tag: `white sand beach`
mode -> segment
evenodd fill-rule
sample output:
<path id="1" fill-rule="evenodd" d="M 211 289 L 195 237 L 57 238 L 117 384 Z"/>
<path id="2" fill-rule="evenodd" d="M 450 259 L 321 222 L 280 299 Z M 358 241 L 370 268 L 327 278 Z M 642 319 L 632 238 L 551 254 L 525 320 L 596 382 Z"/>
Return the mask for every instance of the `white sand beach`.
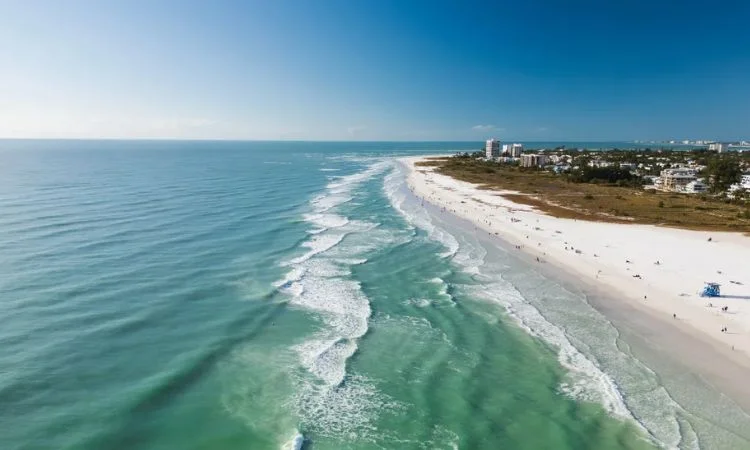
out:
<path id="1" fill-rule="evenodd" d="M 655 226 L 594 222 L 557 218 L 542 213 L 529 206 L 512 202 L 502 197 L 500 191 L 483 190 L 474 185 L 436 173 L 427 167 L 415 167 L 414 163 L 423 158 L 414 157 L 400 160 L 411 169 L 407 181 L 415 195 L 458 216 L 473 222 L 476 226 L 502 239 L 541 264 L 550 264 L 562 269 L 583 283 L 610 293 L 609 297 L 636 311 L 646 312 L 652 318 L 662 319 L 700 340 L 717 354 L 721 354 L 739 365 L 750 368 L 750 250 L 750 237 L 737 233 L 691 231 Z M 705 282 L 720 282 L 722 297 L 706 298 L 699 295 Z"/>

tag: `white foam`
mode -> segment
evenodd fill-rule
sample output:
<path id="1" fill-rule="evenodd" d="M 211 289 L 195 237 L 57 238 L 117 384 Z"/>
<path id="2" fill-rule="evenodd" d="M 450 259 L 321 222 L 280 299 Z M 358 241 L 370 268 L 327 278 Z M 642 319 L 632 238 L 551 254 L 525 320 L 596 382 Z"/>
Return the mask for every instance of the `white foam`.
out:
<path id="1" fill-rule="evenodd" d="M 335 207 L 351 201 L 352 197 L 343 193 L 335 194 L 329 193 L 318 195 L 309 202 L 316 212 L 325 212 Z"/>
<path id="2" fill-rule="evenodd" d="M 308 260 L 312 257 L 331 249 L 342 241 L 346 235 L 346 233 L 338 233 L 334 234 L 316 234 L 309 240 L 303 243 L 302 246 L 311 249 L 306 253 L 281 264 L 284 266 L 288 266 L 298 264 Z"/>
<path id="3" fill-rule="evenodd" d="M 429 306 L 433 303 L 430 299 L 422 298 L 409 298 L 411 299 L 407 299 L 404 303 L 408 305 L 414 306 L 420 308 L 424 308 Z"/>
<path id="4" fill-rule="evenodd" d="M 346 382 L 334 387 L 316 383 L 304 378 L 300 379 L 293 405 L 297 410 L 306 429 L 320 436 L 333 438 L 339 440 L 343 438 L 346 443 L 376 439 L 383 432 L 376 427 L 375 420 L 379 414 L 398 409 L 400 405 L 387 397 L 376 389 L 370 380 L 362 376 L 348 376 Z"/>
<path id="5" fill-rule="evenodd" d="M 353 341 L 341 338 L 334 338 L 332 339 L 327 339 L 307 341 L 295 347 L 300 356 L 302 364 L 314 375 L 328 386 L 333 387 L 338 386 L 343 382 L 346 375 L 345 364 L 347 359 L 353 355 L 357 349 L 357 345 Z"/>
<path id="6" fill-rule="evenodd" d="M 327 189 L 334 194 L 341 194 L 347 192 L 356 185 L 373 177 L 388 168 L 393 166 L 392 161 L 380 161 L 374 164 L 373 164 L 363 171 L 352 174 L 335 178 L 332 182 L 327 185 Z"/>
<path id="7" fill-rule="evenodd" d="M 314 312 L 324 325 L 319 332 L 294 347 L 306 375 L 300 375 L 298 393 L 294 404 L 307 430 L 326 436 L 351 436 L 355 433 L 367 433 L 374 430 L 370 422 L 385 405 L 376 389 L 364 378 L 347 376 L 346 361 L 356 352 L 358 339 L 366 333 L 371 312 L 369 301 L 356 281 L 350 279 L 352 266 L 367 263 L 365 253 L 374 249 L 373 245 L 384 245 L 394 238 L 393 232 L 378 229 L 379 224 L 358 220 L 350 220 L 341 213 L 342 205 L 352 205 L 354 188 L 394 164 L 378 160 L 361 172 L 332 179 L 323 193 L 310 200 L 310 212 L 302 217 L 311 225 L 310 236 L 301 246 L 308 249 L 306 253 L 282 264 L 293 268 L 279 284 L 288 296 L 290 305 Z"/>
<path id="8" fill-rule="evenodd" d="M 391 172 L 385 179 L 383 189 L 392 206 L 403 216 L 410 225 L 421 229 L 427 232 L 429 238 L 441 244 L 447 249 L 439 255 L 445 258 L 453 257 L 459 249 L 459 243 L 453 235 L 435 225 L 426 210 L 418 205 L 409 206 L 405 205 L 405 194 L 399 194 L 400 189 L 405 185 L 404 173 L 402 168 L 399 167 Z"/>
<path id="9" fill-rule="evenodd" d="M 307 214 L 303 215 L 304 220 L 319 227 L 318 229 L 326 230 L 328 229 L 341 227 L 349 223 L 349 219 L 340 215 L 319 213 L 317 214 Z"/>
<path id="10" fill-rule="evenodd" d="M 281 450 L 301 450 L 302 446 L 304 442 L 304 436 L 297 430 L 295 430 L 292 439 L 288 441 L 281 446 Z"/>
<path id="11" fill-rule="evenodd" d="M 470 242 L 470 239 L 466 238 L 461 238 L 461 242 L 458 249 L 453 257 L 453 261 L 457 263 L 463 267 L 465 272 L 472 274 L 479 274 L 479 269 L 484 263 L 484 259 L 487 253 L 485 249 L 478 242 Z"/>
<path id="12" fill-rule="evenodd" d="M 351 338 L 357 338 L 365 334 L 367 330 L 367 320 L 371 313 L 368 299 L 361 291 L 357 282 L 338 278 L 329 278 L 308 276 L 301 281 L 303 289 L 302 294 L 292 299 L 292 304 L 322 313 L 328 326 L 334 329 L 338 337 Z"/>

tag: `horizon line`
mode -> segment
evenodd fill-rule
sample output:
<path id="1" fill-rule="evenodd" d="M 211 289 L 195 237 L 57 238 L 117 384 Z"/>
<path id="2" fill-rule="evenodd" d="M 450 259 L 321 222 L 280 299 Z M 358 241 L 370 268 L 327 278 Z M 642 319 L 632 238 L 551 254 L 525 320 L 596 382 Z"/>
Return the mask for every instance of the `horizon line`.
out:
<path id="1" fill-rule="evenodd" d="M 646 144 L 650 143 L 659 144 L 668 143 L 664 140 L 622 139 L 545 139 L 541 140 L 533 139 L 503 138 L 491 138 L 473 140 L 463 139 L 454 140 L 450 139 L 407 140 L 389 139 L 358 140 L 336 139 L 263 139 L 241 138 L 208 138 L 142 137 L 4 137 L 0 136 L 0 141 L 157 141 L 208 142 L 295 142 L 299 143 L 308 142 L 375 143 L 409 142 L 418 143 L 482 143 L 490 139 L 496 139 L 500 141 L 550 142 L 576 142 L 633 143 Z M 674 143 L 673 145 L 692 145 L 690 144 Z"/>

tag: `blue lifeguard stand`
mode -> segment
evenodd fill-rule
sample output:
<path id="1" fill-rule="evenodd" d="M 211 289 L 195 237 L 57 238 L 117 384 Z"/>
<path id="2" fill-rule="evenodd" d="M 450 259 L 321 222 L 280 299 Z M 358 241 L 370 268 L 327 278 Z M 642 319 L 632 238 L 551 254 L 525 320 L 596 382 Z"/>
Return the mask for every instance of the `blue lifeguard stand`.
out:
<path id="1" fill-rule="evenodd" d="M 712 282 L 706 282 L 703 290 L 700 296 L 707 297 L 721 297 L 720 290 L 720 284 Z"/>

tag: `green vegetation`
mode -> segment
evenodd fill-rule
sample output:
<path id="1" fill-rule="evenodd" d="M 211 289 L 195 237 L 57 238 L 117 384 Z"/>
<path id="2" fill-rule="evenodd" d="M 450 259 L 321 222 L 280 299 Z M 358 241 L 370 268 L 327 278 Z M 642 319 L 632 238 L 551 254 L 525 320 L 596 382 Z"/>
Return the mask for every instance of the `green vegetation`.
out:
<path id="1" fill-rule="evenodd" d="M 617 163 L 613 166 L 607 167 L 592 167 L 585 165 L 579 169 L 575 169 L 568 177 L 570 181 L 580 183 L 603 183 L 616 184 L 620 186 L 631 186 L 636 187 L 642 184 L 640 177 L 632 174 L 629 170 L 620 168 Z"/>
<path id="2" fill-rule="evenodd" d="M 734 158 L 728 157 L 722 157 L 716 156 L 708 159 L 703 175 L 707 178 L 710 191 L 714 193 L 721 193 L 727 191 L 731 185 L 739 182 L 741 178 L 742 172 L 740 166 Z"/>
<path id="3" fill-rule="evenodd" d="M 526 169 L 511 165 L 482 160 L 467 154 L 456 157 L 430 159 L 416 165 L 433 167 L 439 172 L 461 180 L 478 184 L 486 189 L 507 191 L 499 194 L 511 200 L 533 206 L 553 216 L 585 220 L 610 222 L 651 224 L 691 229 L 750 232 L 750 212 L 748 206 L 737 200 L 730 200 L 712 195 L 696 195 L 650 191 L 631 185 L 618 185 L 618 181 L 625 180 L 630 183 L 632 179 L 603 176 L 599 180 L 595 176 L 605 172 L 597 172 L 587 181 L 576 182 L 574 173 L 568 176 L 537 169 Z M 589 182 L 597 179 L 601 182 Z"/>

